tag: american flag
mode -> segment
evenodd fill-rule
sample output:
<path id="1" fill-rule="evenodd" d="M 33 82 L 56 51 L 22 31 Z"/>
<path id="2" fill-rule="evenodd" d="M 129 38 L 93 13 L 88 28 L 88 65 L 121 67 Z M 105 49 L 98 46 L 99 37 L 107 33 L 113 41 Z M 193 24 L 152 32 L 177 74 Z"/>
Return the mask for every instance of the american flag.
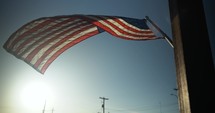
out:
<path id="1" fill-rule="evenodd" d="M 137 19 L 124 17 L 114 16 L 87 15 L 65 15 L 67 16 L 62 16 L 48 17 L 40 18 L 32 21 L 23 26 L 10 36 L 10 37 L 4 45 L 4 47 L 7 51 L 15 56 L 20 59 L 24 61 L 41 73 L 44 74 L 49 65 L 62 53 L 69 48 L 78 43 L 90 37 L 105 31 L 116 37 L 131 40 L 146 40 L 159 39 L 154 34 L 149 28 L 143 19 Z"/>

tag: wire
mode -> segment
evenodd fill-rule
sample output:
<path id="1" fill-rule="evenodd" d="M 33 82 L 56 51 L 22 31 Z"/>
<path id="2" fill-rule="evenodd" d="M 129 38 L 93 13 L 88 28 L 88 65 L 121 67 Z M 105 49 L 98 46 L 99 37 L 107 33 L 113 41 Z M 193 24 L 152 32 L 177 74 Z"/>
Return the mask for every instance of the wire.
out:
<path id="1" fill-rule="evenodd" d="M 108 110 L 120 112 L 135 112 L 133 111 L 137 112 L 140 111 L 138 112 L 143 111 L 156 111 L 160 109 L 160 104 L 157 104 L 153 105 L 149 105 L 136 107 L 130 108 L 128 109 L 127 107 L 126 109 L 120 108 L 111 108 L 107 107 L 106 109 Z M 178 103 L 170 103 L 166 104 L 163 104 L 161 105 L 162 109 L 162 111 L 174 111 L 172 110 L 177 111 L 178 109 Z"/>

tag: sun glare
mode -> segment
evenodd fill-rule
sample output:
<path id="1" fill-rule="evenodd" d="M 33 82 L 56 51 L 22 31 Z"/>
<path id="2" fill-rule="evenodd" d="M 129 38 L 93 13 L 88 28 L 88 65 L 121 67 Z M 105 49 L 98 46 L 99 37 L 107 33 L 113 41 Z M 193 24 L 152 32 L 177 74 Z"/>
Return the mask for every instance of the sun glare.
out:
<path id="1" fill-rule="evenodd" d="M 36 81 L 32 82 L 28 84 L 26 84 L 26 85 L 21 92 L 20 97 L 22 105 L 24 105 L 24 107 L 26 107 L 30 109 L 37 108 L 41 108 L 43 107 L 45 102 L 47 103 L 48 102 L 49 104 L 53 104 L 53 94 L 54 94 L 51 90 L 49 86 L 43 82 L 39 81 Z"/>

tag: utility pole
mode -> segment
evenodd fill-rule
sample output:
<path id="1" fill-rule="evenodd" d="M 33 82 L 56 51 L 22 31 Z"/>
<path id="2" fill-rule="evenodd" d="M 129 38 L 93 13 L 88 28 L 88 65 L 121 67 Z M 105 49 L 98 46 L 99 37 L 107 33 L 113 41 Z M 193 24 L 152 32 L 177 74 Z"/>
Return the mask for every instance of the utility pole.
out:
<path id="1" fill-rule="evenodd" d="M 54 112 L 54 108 L 52 108 L 52 113 Z"/>
<path id="2" fill-rule="evenodd" d="M 162 109 L 161 102 L 159 102 L 160 106 L 160 113 L 162 113 Z"/>
<path id="3" fill-rule="evenodd" d="M 105 100 L 109 100 L 110 99 L 103 97 L 101 97 L 99 98 L 103 100 L 102 109 L 103 107 L 103 113 L 105 113 Z"/>

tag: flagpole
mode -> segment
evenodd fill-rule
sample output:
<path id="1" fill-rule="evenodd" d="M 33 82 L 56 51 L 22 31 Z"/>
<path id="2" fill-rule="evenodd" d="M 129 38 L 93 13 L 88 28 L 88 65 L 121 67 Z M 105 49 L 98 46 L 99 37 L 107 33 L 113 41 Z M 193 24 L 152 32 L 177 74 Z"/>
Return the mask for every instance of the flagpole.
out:
<path id="1" fill-rule="evenodd" d="M 43 111 L 42 113 L 45 113 L 46 103 L 46 99 L 45 101 Z"/>
<path id="2" fill-rule="evenodd" d="M 174 48 L 172 41 L 166 34 L 166 33 L 163 32 L 151 19 L 147 16 L 144 18 L 151 23 L 163 36 L 165 40 L 169 43 L 172 48 Z"/>

